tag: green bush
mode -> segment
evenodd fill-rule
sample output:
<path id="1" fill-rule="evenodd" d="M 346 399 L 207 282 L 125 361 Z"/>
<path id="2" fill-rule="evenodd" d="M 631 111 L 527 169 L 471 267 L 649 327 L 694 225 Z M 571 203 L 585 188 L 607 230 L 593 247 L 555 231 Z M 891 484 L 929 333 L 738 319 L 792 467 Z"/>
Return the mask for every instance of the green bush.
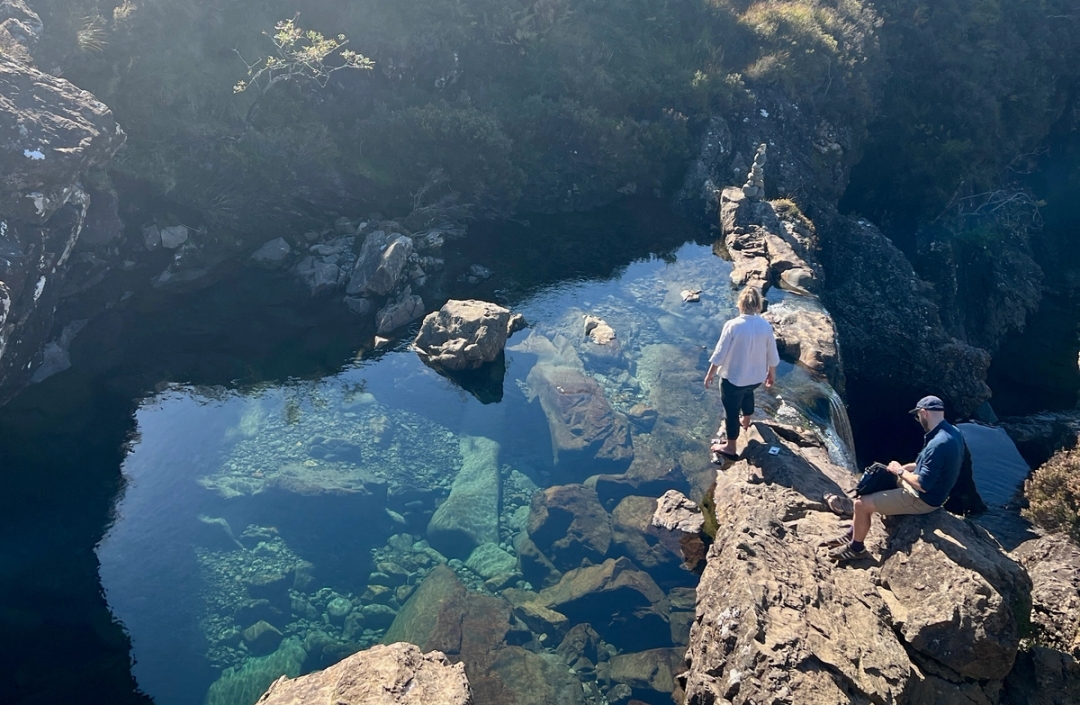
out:
<path id="1" fill-rule="evenodd" d="M 1050 532 L 1065 533 L 1075 542 L 1080 543 L 1080 449 L 1059 451 L 1033 473 L 1025 483 L 1024 493 L 1030 505 L 1022 514 L 1038 526 Z"/>

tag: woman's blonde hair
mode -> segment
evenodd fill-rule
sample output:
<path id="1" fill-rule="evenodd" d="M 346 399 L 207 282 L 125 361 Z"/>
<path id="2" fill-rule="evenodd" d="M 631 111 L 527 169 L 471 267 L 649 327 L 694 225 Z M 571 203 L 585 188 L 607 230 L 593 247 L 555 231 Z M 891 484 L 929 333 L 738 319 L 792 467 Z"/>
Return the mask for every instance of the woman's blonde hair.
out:
<path id="1" fill-rule="evenodd" d="M 740 292 L 738 297 L 737 304 L 739 311 L 743 314 L 757 314 L 761 312 L 763 307 L 763 301 L 761 292 L 759 288 L 753 285 L 749 285 Z"/>

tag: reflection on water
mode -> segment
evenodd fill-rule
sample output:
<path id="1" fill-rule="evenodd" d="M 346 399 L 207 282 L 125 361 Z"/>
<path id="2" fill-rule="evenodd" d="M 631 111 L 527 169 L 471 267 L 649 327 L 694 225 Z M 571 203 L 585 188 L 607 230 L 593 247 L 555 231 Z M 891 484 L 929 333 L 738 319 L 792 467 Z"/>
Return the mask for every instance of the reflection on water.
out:
<path id="1" fill-rule="evenodd" d="M 726 263 L 701 246 L 689 244 L 667 261 L 652 259 L 632 264 L 614 281 L 571 283 L 540 290 L 514 306 L 532 325 L 509 343 L 501 402 L 485 404 L 423 364 L 405 349 L 355 363 L 321 380 L 234 391 L 174 386 L 145 401 L 137 411 L 138 439 L 123 465 L 128 488 L 115 507 L 115 522 L 98 547 L 101 578 L 110 607 L 131 634 L 138 685 L 161 705 L 200 703 L 250 705 L 275 677 L 318 669 L 378 642 L 428 574 L 446 564 L 470 591 L 518 601 L 541 590 L 519 554 L 535 490 L 584 479 L 606 463 L 623 470 L 631 457 L 678 467 L 696 498 L 714 478 L 706 445 L 719 423 L 719 394 L 701 388 L 707 357 L 724 321 L 734 313 Z M 833 390 L 786 363 L 774 391 L 758 393 L 761 412 L 825 437 L 836 461 L 850 466 L 852 450 L 844 412 Z M 605 655 L 684 644 L 692 604 L 676 597 L 696 579 L 655 555 L 641 534 L 639 547 L 623 533 L 611 541 L 606 557 L 631 557 L 665 590 L 662 638 L 627 635 L 627 629 L 602 636 Z M 544 387 L 569 378 L 597 390 L 591 398 L 629 431 L 624 439 L 608 431 L 600 451 L 554 434 Z M 582 336 L 583 315 L 602 317 L 616 332 L 616 344 L 600 347 Z M 588 668 L 578 674 L 586 702 L 599 702 L 608 682 Z M 553 653 L 560 640 L 537 629 L 517 641 L 539 654 Z M 634 697 L 661 703 L 670 696 L 635 687 Z M 683 303 L 680 290 L 703 288 L 701 303 Z"/>

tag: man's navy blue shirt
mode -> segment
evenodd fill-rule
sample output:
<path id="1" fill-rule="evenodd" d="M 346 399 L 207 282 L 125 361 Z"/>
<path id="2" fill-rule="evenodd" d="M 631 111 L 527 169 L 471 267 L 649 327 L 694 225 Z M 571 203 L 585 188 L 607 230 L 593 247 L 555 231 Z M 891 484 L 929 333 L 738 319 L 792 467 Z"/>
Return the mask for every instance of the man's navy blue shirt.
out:
<path id="1" fill-rule="evenodd" d="M 964 441 L 959 429 L 943 420 L 939 425 L 924 435 L 924 447 L 916 460 L 915 474 L 919 475 L 919 483 L 925 491 L 917 493 L 926 504 L 936 507 L 943 505 L 953 488 L 958 478 L 964 454 Z"/>

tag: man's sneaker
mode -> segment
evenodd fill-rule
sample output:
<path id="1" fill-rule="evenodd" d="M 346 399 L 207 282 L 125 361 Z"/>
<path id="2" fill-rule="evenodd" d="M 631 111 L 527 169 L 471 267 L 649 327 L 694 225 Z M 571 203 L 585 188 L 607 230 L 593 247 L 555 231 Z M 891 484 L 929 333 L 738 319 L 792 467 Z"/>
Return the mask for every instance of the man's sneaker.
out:
<path id="1" fill-rule="evenodd" d="M 836 548 L 850 544 L 851 538 L 851 534 L 847 531 L 846 533 L 839 535 L 833 537 L 822 541 L 819 545 L 823 547 L 832 548 Z"/>
<path id="2" fill-rule="evenodd" d="M 856 560 L 869 557 L 869 553 L 865 548 L 859 551 L 852 550 L 850 542 L 845 545 L 837 548 L 829 552 L 828 557 L 838 564 L 840 564 Z"/>

